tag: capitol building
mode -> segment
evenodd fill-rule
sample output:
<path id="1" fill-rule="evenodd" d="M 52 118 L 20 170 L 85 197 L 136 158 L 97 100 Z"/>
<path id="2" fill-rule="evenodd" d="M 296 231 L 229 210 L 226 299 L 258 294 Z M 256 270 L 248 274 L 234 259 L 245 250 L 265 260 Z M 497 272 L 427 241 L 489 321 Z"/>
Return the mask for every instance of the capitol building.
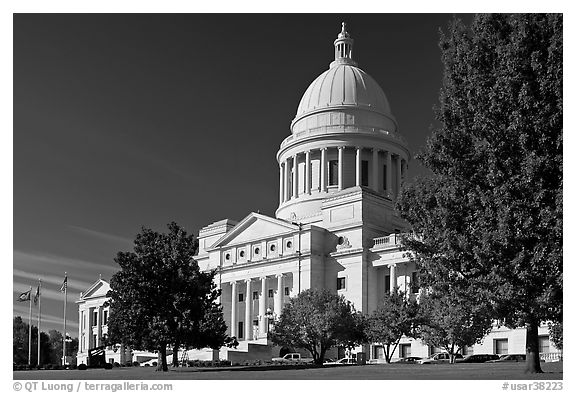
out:
<path id="1" fill-rule="evenodd" d="M 399 245 L 399 234 L 410 230 L 408 223 L 401 219 L 394 206 L 406 174 L 412 155 L 400 131 L 385 93 L 374 79 L 359 67 L 353 56 L 354 42 L 344 24 L 334 43 L 334 58 L 327 69 L 312 82 L 303 94 L 290 127 L 290 133 L 281 143 L 276 156 L 278 164 L 278 206 L 274 217 L 252 212 L 238 222 L 227 218 L 205 226 L 199 232 L 199 250 L 196 260 L 202 270 L 217 270 L 216 283 L 221 290 L 220 299 L 229 335 L 238 337 L 239 345 L 236 349 L 223 348 L 219 351 L 188 351 L 188 358 L 228 359 L 232 362 L 257 359 L 268 360 L 294 348 L 275 347 L 267 337 L 271 322 L 280 315 L 285 304 L 302 291 L 311 288 L 325 288 L 351 301 L 358 312 L 372 313 L 385 293 L 397 288 L 412 296 L 417 296 L 419 289 L 416 268 Z M 525 353 L 525 330 L 495 327 L 482 343 L 465 349 L 465 353 Z M 419 356 L 426 357 L 441 349 L 430 347 L 419 341 L 407 338 L 402 340 L 393 357 Z M 81 352 L 97 344 L 97 337 L 82 344 L 83 336 L 93 337 L 93 331 L 82 332 L 84 325 L 94 329 L 99 320 L 80 324 Z M 367 359 L 383 359 L 382 347 L 376 344 L 357 348 L 355 352 L 365 352 Z M 89 310 L 99 306 L 86 296 L 78 301 L 80 317 L 96 315 Z M 546 327 L 541 326 L 541 353 L 553 352 Z M 325 356 L 343 358 L 343 349 L 335 349 Z"/>

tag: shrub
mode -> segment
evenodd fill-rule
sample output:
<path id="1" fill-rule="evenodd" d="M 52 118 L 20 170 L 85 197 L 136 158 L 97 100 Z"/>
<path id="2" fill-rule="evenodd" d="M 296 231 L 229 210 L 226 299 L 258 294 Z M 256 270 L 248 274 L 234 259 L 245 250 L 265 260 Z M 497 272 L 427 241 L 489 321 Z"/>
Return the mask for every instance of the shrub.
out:
<path id="1" fill-rule="evenodd" d="M 111 363 L 105 363 L 104 365 L 104 369 L 111 369 L 113 368 L 113 364 Z"/>
<path id="2" fill-rule="evenodd" d="M 82 363 L 83 364 L 78 365 L 78 370 L 86 370 L 87 368 L 86 364 Z"/>
<path id="3" fill-rule="evenodd" d="M 132 362 L 130 361 L 129 361 L 125 363 L 126 368 L 127 367 L 131 367 L 132 366 Z"/>
<path id="4" fill-rule="evenodd" d="M 140 363 L 138 361 L 134 361 L 132 364 L 132 366 L 137 367 L 139 367 Z"/>
<path id="5" fill-rule="evenodd" d="M 46 370 L 51 370 L 53 367 L 53 365 L 51 364 L 46 364 L 45 367 Z"/>
<path id="6" fill-rule="evenodd" d="M 119 362 L 114 362 L 113 365 L 115 367 L 120 367 L 121 366 Z"/>

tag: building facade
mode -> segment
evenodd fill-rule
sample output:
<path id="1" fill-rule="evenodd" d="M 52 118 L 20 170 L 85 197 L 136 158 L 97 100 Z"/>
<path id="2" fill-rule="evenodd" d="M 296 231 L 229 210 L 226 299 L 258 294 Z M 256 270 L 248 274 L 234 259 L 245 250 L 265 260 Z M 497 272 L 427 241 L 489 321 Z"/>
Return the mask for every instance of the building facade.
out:
<path id="1" fill-rule="evenodd" d="M 325 288 L 350 300 L 358 311 L 369 313 L 375 310 L 382 295 L 396 287 L 415 296 L 418 292 L 416 267 L 401 250 L 398 235 L 410 228 L 393 209 L 412 154 L 400 133 L 386 96 L 376 81 L 360 68 L 353 58 L 353 41 L 344 24 L 334 43 L 334 59 L 326 70 L 315 79 L 303 94 L 291 126 L 291 134 L 281 142 L 277 156 L 279 175 L 279 204 L 274 218 L 253 212 L 239 222 L 226 219 L 200 229 L 198 262 L 203 270 L 218 270 L 217 283 L 222 290 L 221 301 L 230 335 L 237 337 L 241 344 L 237 350 L 225 350 L 219 355 L 230 360 L 260 358 L 278 355 L 279 348 L 271 346 L 267 338 L 270 322 L 279 316 L 285 303 L 307 288 Z M 525 329 L 510 330 L 496 326 L 483 343 L 465 350 L 469 353 L 524 353 Z M 405 338 L 394 357 L 413 356 L 426 357 L 438 351 L 418 341 Z M 368 358 L 383 359 L 382 346 L 373 345 L 357 349 L 367 352 Z M 544 325 L 541 329 L 542 351 L 551 352 L 547 330 Z"/>
<path id="2" fill-rule="evenodd" d="M 104 304 L 108 300 L 107 293 L 110 289 L 109 283 L 100 278 L 84 291 L 80 293 L 80 297 L 76 302 L 78 305 L 78 318 L 79 324 L 78 335 L 79 345 L 78 343 L 77 364 L 84 364 L 90 366 L 88 355 L 90 350 L 104 345 L 108 332 L 108 327 L 109 307 Z M 117 363 L 123 365 L 136 361 L 144 361 L 158 357 L 155 353 L 144 351 L 136 351 L 122 344 L 107 345 L 104 350 L 107 363 Z"/>
<path id="3" fill-rule="evenodd" d="M 416 297 L 418 291 L 416 267 L 400 249 L 399 234 L 409 230 L 409 225 L 400 218 L 394 207 L 411 158 L 410 150 L 400 133 L 386 96 L 376 81 L 360 68 L 353 58 L 353 41 L 344 24 L 334 43 L 334 59 L 326 70 L 313 81 L 303 95 L 291 125 L 291 133 L 281 142 L 277 157 L 279 176 L 279 204 L 274 217 L 252 212 L 239 222 L 225 219 L 203 227 L 199 232 L 199 250 L 196 260 L 202 270 L 217 270 L 216 283 L 221 290 L 220 298 L 229 335 L 236 336 L 240 344 L 236 349 L 222 348 L 220 352 L 207 351 L 188 351 L 188 358 L 209 359 L 217 357 L 234 361 L 257 359 L 266 360 L 279 355 L 281 348 L 273 346 L 268 339 L 270 323 L 280 315 L 284 306 L 289 300 L 308 288 L 325 288 L 350 300 L 358 311 L 369 313 L 375 310 L 382 296 L 396 287 Z M 100 280 L 79 299 L 79 310 L 81 343 L 78 358 L 85 354 L 86 349 L 97 345 L 105 332 L 106 309 L 99 303 L 107 284 Z M 524 329 L 511 330 L 496 327 L 481 344 L 467 349 L 467 353 L 524 353 Z M 427 357 L 438 350 L 411 339 L 403 339 L 394 357 L 415 356 Z M 382 346 L 372 345 L 356 350 L 366 352 L 368 359 L 383 359 Z M 546 327 L 541 327 L 543 349 L 550 351 Z M 342 357 L 344 353 L 335 350 L 330 357 Z"/>

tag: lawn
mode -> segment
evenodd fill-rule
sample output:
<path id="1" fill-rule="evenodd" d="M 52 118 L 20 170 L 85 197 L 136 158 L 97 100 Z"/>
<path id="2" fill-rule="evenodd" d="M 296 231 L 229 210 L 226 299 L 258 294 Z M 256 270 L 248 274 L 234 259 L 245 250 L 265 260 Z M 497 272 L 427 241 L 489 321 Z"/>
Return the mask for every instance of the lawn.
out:
<path id="1" fill-rule="evenodd" d="M 177 380 L 268 380 L 272 379 L 279 380 L 522 380 L 526 379 L 535 380 L 563 380 L 563 362 L 542 363 L 544 374 L 523 374 L 523 363 L 495 363 L 477 364 L 409 365 L 391 364 L 356 366 L 342 366 L 315 368 L 302 368 L 286 367 L 282 369 L 266 367 L 200 368 L 185 368 L 173 369 L 165 373 L 156 371 L 151 367 L 116 368 L 111 370 L 91 369 L 83 371 L 77 370 L 53 370 L 13 371 L 13 380 Z"/>

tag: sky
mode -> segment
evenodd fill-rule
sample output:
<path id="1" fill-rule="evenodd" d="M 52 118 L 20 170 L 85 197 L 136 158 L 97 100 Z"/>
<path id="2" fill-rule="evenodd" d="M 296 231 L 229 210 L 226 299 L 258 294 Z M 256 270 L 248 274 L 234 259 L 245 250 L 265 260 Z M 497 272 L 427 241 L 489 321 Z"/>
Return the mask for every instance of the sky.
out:
<path id="1" fill-rule="evenodd" d="M 438 45 L 440 27 L 445 29 L 455 15 L 446 14 L 14 14 L 13 25 L 13 312 L 27 320 L 29 303 L 17 302 L 17 296 L 42 279 L 42 330 L 62 329 L 63 297 L 59 290 L 66 271 L 68 275 L 68 334 L 77 337 L 78 317 L 76 300 L 100 275 L 107 281 L 118 269 L 114 259 L 118 252 L 131 250 L 133 239 L 143 226 L 163 232 L 169 222 L 175 221 L 197 236 L 199 228 L 226 217 L 238 221 L 254 211 L 273 216 L 278 204 L 278 165 L 275 156 L 282 140 L 290 135 L 290 123 L 307 86 L 328 67 L 334 56 L 333 42 L 345 20 L 354 42 L 354 60 L 383 87 L 403 135 L 414 154 L 423 147 L 434 123 L 434 110 L 442 80 L 442 67 Z M 413 160 L 408 171 L 408 179 L 426 172 Z M 469 21 L 470 15 L 458 15 Z"/>

